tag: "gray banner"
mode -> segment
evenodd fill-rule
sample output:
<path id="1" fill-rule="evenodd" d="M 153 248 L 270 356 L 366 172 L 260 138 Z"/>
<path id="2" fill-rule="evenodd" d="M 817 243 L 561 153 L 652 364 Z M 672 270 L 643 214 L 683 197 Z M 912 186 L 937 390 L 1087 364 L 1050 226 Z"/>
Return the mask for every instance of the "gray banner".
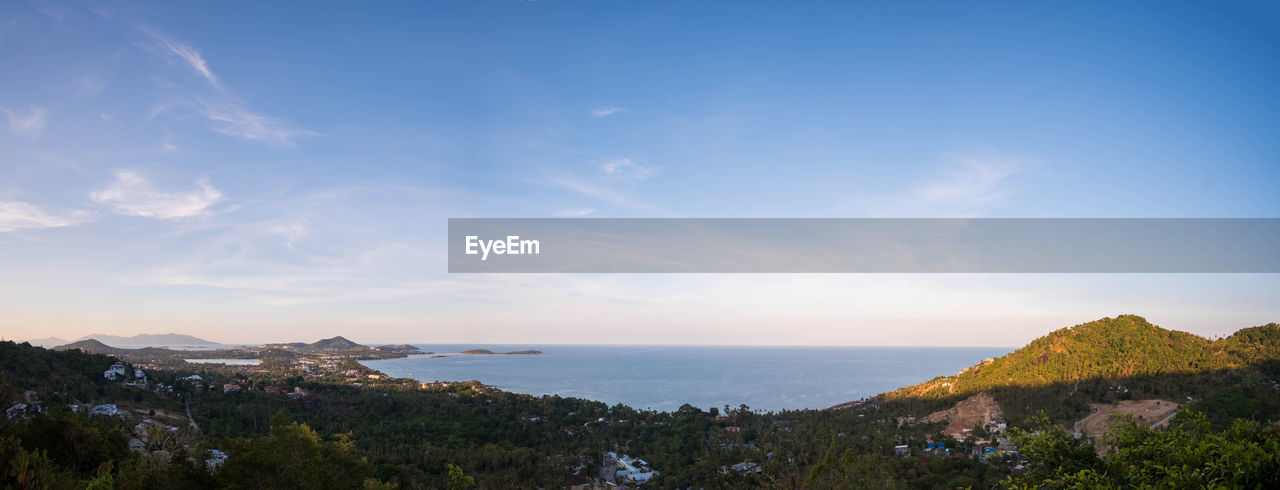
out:
<path id="1" fill-rule="evenodd" d="M 582 219 L 535 219 L 454 218 L 448 221 L 449 273 L 889 273 L 1280 273 L 1280 219 Z"/>

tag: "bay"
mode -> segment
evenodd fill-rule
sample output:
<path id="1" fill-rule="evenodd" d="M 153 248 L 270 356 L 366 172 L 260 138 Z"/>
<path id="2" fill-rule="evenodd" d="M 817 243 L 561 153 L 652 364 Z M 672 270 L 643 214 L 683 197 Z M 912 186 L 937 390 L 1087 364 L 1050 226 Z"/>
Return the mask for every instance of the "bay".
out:
<path id="1" fill-rule="evenodd" d="M 414 355 L 407 358 L 363 361 L 364 365 L 395 377 L 412 378 L 423 382 L 476 380 L 510 392 L 583 398 L 645 409 L 671 411 L 686 403 L 701 408 L 747 405 L 752 408 L 773 411 L 788 409 L 821 409 L 915 384 L 979 363 L 985 358 L 1003 355 L 1013 350 L 1009 347 L 876 347 L 704 346 L 564 345 L 422 345 L 416 347 L 435 355 Z M 458 355 L 458 351 L 481 348 L 496 352 L 531 349 L 544 352 L 540 355 Z"/>

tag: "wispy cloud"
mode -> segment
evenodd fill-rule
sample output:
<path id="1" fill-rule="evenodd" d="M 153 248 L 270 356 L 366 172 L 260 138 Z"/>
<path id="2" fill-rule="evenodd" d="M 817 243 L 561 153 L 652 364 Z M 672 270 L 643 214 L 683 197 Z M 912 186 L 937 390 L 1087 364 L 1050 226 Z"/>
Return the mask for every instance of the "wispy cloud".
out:
<path id="1" fill-rule="evenodd" d="M 622 158 L 611 160 L 597 165 L 600 170 L 605 174 L 612 177 L 641 180 L 653 177 L 659 169 L 639 163 L 630 158 Z"/>
<path id="2" fill-rule="evenodd" d="M 222 200 L 222 194 L 205 179 L 196 180 L 196 189 L 185 192 L 167 192 L 155 190 L 149 180 L 137 171 L 116 171 L 114 181 L 105 189 L 89 194 L 92 201 L 110 206 L 114 212 L 125 215 L 163 219 L 173 219 L 204 215 L 210 206 Z"/>
<path id="3" fill-rule="evenodd" d="M 284 236 L 286 240 L 286 246 L 290 249 L 294 249 L 294 243 L 308 236 L 309 235 L 310 221 L 305 218 L 300 220 L 285 224 L 274 225 L 270 230 L 274 233 Z"/>
<path id="4" fill-rule="evenodd" d="M 875 194 L 851 200 L 844 205 L 851 211 L 876 217 L 978 217 L 1006 201 L 1014 192 L 1008 180 L 1024 168 L 1023 160 L 996 154 L 955 154 L 944 157 L 942 165 L 931 174 L 902 190 L 886 194 Z"/>
<path id="5" fill-rule="evenodd" d="M 605 117 L 617 113 L 626 111 L 627 109 L 622 107 L 614 106 L 604 106 L 592 110 L 591 112 L 592 116 L 597 117 Z"/>
<path id="6" fill-rule="evenodd" d="M 141 29 L 153 38 L 153 43 L 144 47 L 168 60 L 178 60 L 208 85 L 207 88 L 191 87 L 196 93 L 181 94 L 180 101 L 162 105 L 152 110 L 152 118 L 173 109 L 187 109 L 196 112 L 211 123 L 210 129 L 224 135 L 268 144 L 292 147 L 297 137 L 319 135 L 316 132 L 296 127 L 284 119 L 266 115 L 251 110 L 247 104 L 224 87 L 222 81 L 211 69 L 208 63 L 198 50 L 163 33 L 147 28 Z"/>
<path id="7" fill-rule="evenodd" d="M 49 112 L 41 107 L 35 106 L 30 106 L 24 111 L 15 110 L 8 108 L 3 109 L 8 118 L 10 129 L 16 134 L 27 136 L 36 136 L 43 132 L 48 123 L 49 117 Z"/>
<path id="8" fill-rule="evenodd" d="M 0 201 L 0 232 L 10 232 L 23 229 L 50 228 L 72 226 L 89 220 L 90 214 L 84 211 L 78 211 L 61 215 L 51 214 L 30 203 L 11 201 Z"/>
<path id="9" fill-rule="evenodd" d="M 184 62 L 193 70 L 204 78 L 212 85 L 221 88 L 221 83 L 211 70 L 199 51 L 164 34 L 148 28 L 142 29 L 154 38 L 157 46 L 166 57 L 175 57 Z"/>
<path id="10" fill-rule="evenodd" d="M 579 217 L 588 215 L 594 213 L 596 210 L 592 208 L 574 208 L 557 211 L 554 215 L 560 217 Z"/>
<path id="11" fill-rule="evenodd" d="M 1020 163 L 1013 159 L 1001 157 L 984 157 L 958 156 L 952 158 L 955 163 L 931 180 L 920 185 L 911 192 L 911 197 L 920 202 L 963 205 L 982 204 L 1003 199 L 1009 195 L 1008 189 L 1003 186 L 1006 179 L 1018 171 Z"/>
<path id="12" fill-rule="evenodd" d="M 570 174 L 566 174 L 548 178 L 545 183 L 593 198 L 615 207 L 632 211 L 654 215 L 666 216 L 671 214 L 669 210 L 657 207 L 629 196 L 609 185 L 603 183 L 599 183 Z"/>
<path id="13" fill-rule="evenodd" d="M 244 139 L 292 146 L 295 138 L 302 136 L 314 136 L 318 133 L 294 127 L 281 119 L 252 112 L 237 103 L 224 103 L 222 104 L 202 104 L 196 107 L 203 115 L 213 123 L 212 129 L 216 132 L 226 135 Z"/>

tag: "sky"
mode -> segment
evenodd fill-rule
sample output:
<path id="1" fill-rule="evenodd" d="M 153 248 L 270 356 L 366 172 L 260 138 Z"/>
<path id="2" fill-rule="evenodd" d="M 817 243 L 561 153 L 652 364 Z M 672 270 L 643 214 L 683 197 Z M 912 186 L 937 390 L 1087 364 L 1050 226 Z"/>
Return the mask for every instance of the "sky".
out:
<path id="1" fill-rule="evenodd" d="M 279 2 L 5 2 L 0 5 L 0 338 L 179 332 L 227 343 L 310 341 L 339 334 L 360 342 L 654 344 L 1020 345 L 1053 329 L 1131 312 L 1162 326 L 1212 336 L 1280 320 L 1280 277 L 1272 274 L 447 274 L 446 220 L 451 217 L 817 217 L 1278 217 L 1280 173 L 1280 8 L 1273 2 L 669 2 L 667 1 L 310 2 L 305 9 Z"/>

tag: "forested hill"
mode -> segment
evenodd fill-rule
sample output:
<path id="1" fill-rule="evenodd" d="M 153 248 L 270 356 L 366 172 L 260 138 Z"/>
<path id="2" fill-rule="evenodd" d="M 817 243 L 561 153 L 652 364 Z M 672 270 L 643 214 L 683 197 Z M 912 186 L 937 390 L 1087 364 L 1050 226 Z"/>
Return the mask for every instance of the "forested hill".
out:
<path id="1" fill-rule="evenodd" d="M 921 384 L 900 389 L 885 396 L 891 400 L 927 400 L 950 399 L 988 391 L 1016 418 L 1030 410 L 1042 409 L 1065 417 L 1087 409 L 1087 402 L 1108 401 L 1119 398 L 1162 397 L 1184 400 L 1186 396 L 1201 398 L 1212 394 L 1218 389 L 1280 376 L 1280 326 L 1273 324 L 1243 329 L 1229 337 L 1213 341 L 1188 333 L 1161 328 L 1138 316 L 1123 315 L 1116 318 L 1106 318 L 1054 331 L 1005 356 L 988 359 L 953 376 L 942 376 Z"/>

